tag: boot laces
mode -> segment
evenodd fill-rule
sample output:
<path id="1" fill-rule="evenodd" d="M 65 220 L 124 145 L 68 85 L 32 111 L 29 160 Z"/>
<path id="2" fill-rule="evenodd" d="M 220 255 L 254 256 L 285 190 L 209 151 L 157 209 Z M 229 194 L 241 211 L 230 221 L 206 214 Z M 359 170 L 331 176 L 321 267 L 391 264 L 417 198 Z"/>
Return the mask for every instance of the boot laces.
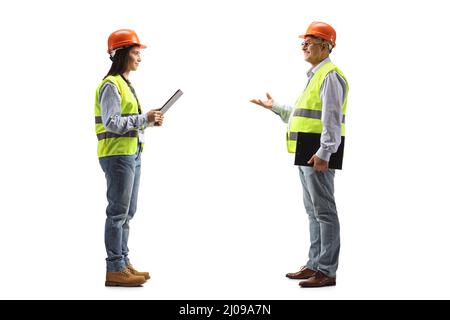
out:
<path id="1" fill-rule="evenodd" d="M 127 275 L 132 275 L 131 271 L 126 267 L 122 272 L 123 273 Z"/>

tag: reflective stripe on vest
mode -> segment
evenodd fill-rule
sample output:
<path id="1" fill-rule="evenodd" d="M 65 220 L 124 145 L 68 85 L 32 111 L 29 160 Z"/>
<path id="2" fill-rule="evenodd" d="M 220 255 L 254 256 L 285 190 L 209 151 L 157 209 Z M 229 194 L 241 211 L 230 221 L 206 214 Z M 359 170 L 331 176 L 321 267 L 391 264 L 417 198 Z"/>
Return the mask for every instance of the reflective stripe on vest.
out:
<path id="1" fill-rule="evenodd" d="M 95 116 L 95 124 L 100 124 L 104 123 L 102 121 L 102 117 L 100 116 Z M 134 113 L 132 114 L 121 114 L 121 117 L 124 117 L 132 115 L 137 115 L 140 113 Z"/>
<path id="2" fill-rule="evenodd" d="M 346 86 L 344 102 L 342 106 L 342 113 L 343 115 L 341 129 L 341 135 L 345 137 L 345 118 L 347 101 L 347 97 L 349 89 L 347 80 L 341 71 L 331 62 L 327 62 L 318 69 L 310 80 L 306 88 L 297 100 L 291 117 L 286 135 L 288 152 L 295 153 L 297 144 L 297 132 L 322 134 L 323 128 L 321 119 L 322 115 L 322 101 L 320 95 L 320 89 L 328 73 L 335 71 L 345 80 Z"/>
<path id="3" fill-rule="evenodd" d="M 137 152 L 138 136 L 138 132 L 134 130 L 121 135 L 110 132 L 107 131 L 102 122 L 101 113 L 101 108 L 99 100 L 100 90 L 106 82 L 112 83 L 117 89 L 120 95 L 121 101 L 121 116 L 140 114 L 137 100 L 125 80 L 119 75 L 116 76 L 107 76 L 99 85 L 96 92 L 95 109 L 95 126 L 98 142 L 97 151 L 98 157 L 101 157 L 117 155 L 132 155 Z"/>
<path id="4" fill-rule="evenodd" d="M 307 118 L 318 119 L 320 120 L 322 117 L 322 111 L 320 110 L 299 109 L 295 109 L 293 113 L 293 116 L 296 117 L 303 117 Z M 343 119 L 342 119 L 341 123 L 345 123 L 345 115 L 343 115 Z"/>
<path id="5" fill-rule="evenodd" d="M 126 133 L 121 135 L 122 134 L 118 134 L 110 132 L 105 132 L 97 134 L 97 138 L 98 140 L 102 140 L 112 138 L 131 137 L 138 137 L 138 132 L 136 131 L 130 131 Z"/>

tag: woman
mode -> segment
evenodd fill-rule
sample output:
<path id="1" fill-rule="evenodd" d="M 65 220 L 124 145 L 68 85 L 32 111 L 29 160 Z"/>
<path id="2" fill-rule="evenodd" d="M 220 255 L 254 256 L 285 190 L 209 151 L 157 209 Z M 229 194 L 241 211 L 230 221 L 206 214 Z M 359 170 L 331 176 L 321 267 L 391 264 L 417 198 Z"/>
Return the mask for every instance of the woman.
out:
<path id="1" fill-rule="evenodd" d="M 128 257 L 129 250 L 127 245 L 129 233 L 129 223 L 136 211 L 141 165 L 141 153 L 143 149 L 144 137 L 144 129 L 152 125 L 161 126 L 163 122 L 163 115 L 158 110 L 151 110 L 143 115 L 134 89 L 128 79 L 130 71 L 136 71 L 141 61 L 140 50 L 146 47 L 140 43 L 136 33 L 132 30 L 122 29 L 112 33 L 108 39 L 108 52 L 112 61 L 110 70 L 96 90 L 95 113 L 96 132 L 98 140 L 98 157 L 107 181 L 107 195 L 108 205 L 106 211 L 107 217 L 105 227 L 105 243 L 107 254 L 106 286 L 140 286 L 151 277 L 148 272 L 139 272 L 132 266 Z"/>

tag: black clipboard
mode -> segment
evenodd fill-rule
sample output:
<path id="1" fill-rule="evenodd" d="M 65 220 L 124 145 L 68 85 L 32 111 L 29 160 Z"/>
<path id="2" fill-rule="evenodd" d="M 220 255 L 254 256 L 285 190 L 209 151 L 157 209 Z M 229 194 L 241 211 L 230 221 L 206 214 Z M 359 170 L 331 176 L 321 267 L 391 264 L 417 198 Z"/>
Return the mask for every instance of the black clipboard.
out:
<path id="1" fill-rule="evenodd" d="M 180 98 L 183 93 L 179 88 L 166 103 L 159 109 L 157 109 L 163 113 L 163 114 Z"/>
<path id="2" fill-rule="evenodd" d="M 313 133 L 305 133 L 299 132 L 297 136 L 297 141 L 295 159 L 295 165 L 306 166 L 313 166 L 307 163 L 310 159 L 317 151 L 320 147 L 320 141 L 321 135 Z M 340 145 L 336 153 L 332 154 L 329 161 L 328 166 L 331 169 L 342 169 L 345 138 L 346 137 L 342 136 Z"/>

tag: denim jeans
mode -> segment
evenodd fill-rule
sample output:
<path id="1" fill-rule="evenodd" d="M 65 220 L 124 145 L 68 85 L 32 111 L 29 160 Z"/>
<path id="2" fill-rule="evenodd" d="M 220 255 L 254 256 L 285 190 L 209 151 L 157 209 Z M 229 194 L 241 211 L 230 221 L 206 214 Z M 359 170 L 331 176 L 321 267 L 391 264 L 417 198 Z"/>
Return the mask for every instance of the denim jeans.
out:
<path id="1" fill-rule="evenodd" d="M 303 166 L 299 166 L 299 173 L 303 188 L 303 200 L 306 211 L 309 217 L 310 237 L 309 259 L 306 265 L 308 268 L 321 271 L 328 276 L 335 277 L 338 266 L 338 262 L 340 246 L 340 226 L 334 196 L 334 183 L 335 169 L 329 169 L 325 172 L 317 172 L 311 167 Z"/>
<path id="2" fill-rule="evenodd" d="M 136 211 L 141 167 L 141 150 L 139 146 L 137 153 L 133 155 L 113 156 L 99 158 L 100 164 L 105 174 L 107 185 L 107 195 L 108 205 L 106 209 L 105 238 L 105 245 L 107 253 L 107 272 L 117 272 L 122 271 L 129 262 L 128 257 L 129 250 L 127 245 L 129 234 L 129 224 Z"/>

